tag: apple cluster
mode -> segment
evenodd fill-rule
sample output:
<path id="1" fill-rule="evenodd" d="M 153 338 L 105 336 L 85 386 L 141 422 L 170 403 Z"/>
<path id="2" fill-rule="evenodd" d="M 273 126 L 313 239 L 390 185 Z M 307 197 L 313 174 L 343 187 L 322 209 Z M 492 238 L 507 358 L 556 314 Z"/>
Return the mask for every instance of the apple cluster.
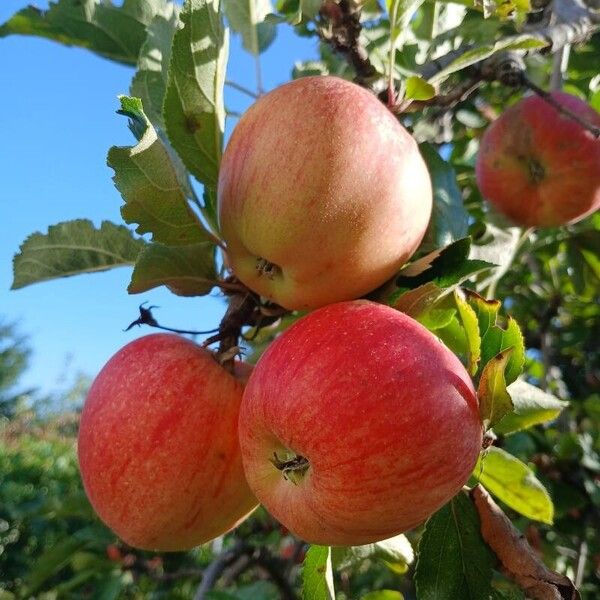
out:
<path id="1" fill-rule="evenodd" d="M 295 535 L 311 543 L 353 546 L 387 538 L 414 527 L 451 499 L 467 481 L 481 449 L 482 433 L 477 396 L 470 377 L 454 354 L 418 322 L 390 307 L 359 298 L 387 282 L 415 252 L 425 234 L 432 208 L 432 189 L 428 171 L 413 138 L 375 96 L 356 85 L 334 77 L 308 77 L 286 84 L 259 99 L 240 120 L 223 155 L 218 186 L 219 222 L 227 250 L 226 263 L 240 280 L 258 295 L 289 310 L 309 311 L 273 342 L 254 367 L 237 361 L 232 373 L 222 367 L 208 350 L 172 334 L 150 335 L 128 344 L 109 360 L 92 385 L 81 418 L 78 453 L 87 496 L 102 520 L 129 544 L 145 549 L 182 550 L 201 544 L 233 528 L 261 503 Z M 476 173 L 484 194 L 516 221 L 532 226 L 576 221 L 600 206 L 600 149 L 585 131 L 536 98 L 528 98 L 507 111 L 484 135 Z M 577 100 L 560 93 L 555 98 L 594 123 L 599 115 Z M 569 190 L 554 184 L 555 177 L 568 178 Z"/>

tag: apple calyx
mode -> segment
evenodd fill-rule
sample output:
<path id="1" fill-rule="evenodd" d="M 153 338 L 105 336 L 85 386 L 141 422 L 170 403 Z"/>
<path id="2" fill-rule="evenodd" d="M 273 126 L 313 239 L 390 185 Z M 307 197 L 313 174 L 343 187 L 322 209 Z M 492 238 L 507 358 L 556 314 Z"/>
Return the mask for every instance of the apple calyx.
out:
<path id="1" fill-rule="evenodd" d="M 530 179 L 533 184 L 538 184 L 544 179 L 546 174 L 544 168 L 540 162 L 533 158 L 527 159 L 527 165 L 529 172 Z"/>
<path id="2" fill-rule="evenodd" d="M 295 485 L 298 485 L 304 477 L 310 465 L 309 460 L 302 456 L 290 452 L 290 458 L 281 459 L 274 451 L 271 462 L 277 469 L 281 471 L 284 479 L 290 481 Z"/>
<path id="3" fill-rule="evenodd" d="M 256 263 L 256 269 L 260 276 L 265 275 L 268 279 L 272 280 L 277 275 L 281 275 L 281 268 L 277 265 L 261 257 L 258 257 Z"/>

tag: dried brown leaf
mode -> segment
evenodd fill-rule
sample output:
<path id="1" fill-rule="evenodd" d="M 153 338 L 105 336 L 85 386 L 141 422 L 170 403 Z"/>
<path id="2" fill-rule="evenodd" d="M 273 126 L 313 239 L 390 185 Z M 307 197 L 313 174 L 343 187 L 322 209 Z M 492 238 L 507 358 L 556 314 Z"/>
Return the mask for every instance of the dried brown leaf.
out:
<path id="1" fill-rule="evenodd" d="M 514 527 L 508 518 L 482 486 L 476 486 L 470 493 L 480 517 L 482 537 L 494 552 L 500 561 L 503 572 L 517 583 L 529 597 L 535 600 L 580 600 L 580 595 L 571 580 L 566 577 L 548 569 L 536 553 L 531 547 L 522 533 Z"/>

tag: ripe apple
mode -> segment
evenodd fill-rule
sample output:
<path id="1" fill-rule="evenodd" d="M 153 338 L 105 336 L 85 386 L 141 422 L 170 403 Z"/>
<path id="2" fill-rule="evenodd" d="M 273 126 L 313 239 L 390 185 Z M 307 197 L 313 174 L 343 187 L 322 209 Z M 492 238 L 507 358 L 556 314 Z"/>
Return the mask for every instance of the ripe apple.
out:
<path id="1" fill-rule="evenodd" d="M 419 323 L 388 306 L 359 300 L 328 305 L 303 317 L 276 339 L 261 358 L 247 383 L 240 411 L 240 441 L 247 480 L 260 502 L 293 533 L 308 542 L 329 545 L 360 545 L 391 537 L 418 525 L 457 493 L 466 482 L 476 462 L 483 441 L 476 394 L 468 374 L 455 355 Z"/>
<path id="2" fill-rule="evenodd" d="M 476 173 L 478 185 L 484 197 L 515 223 L 524 226 L 550 227 L 578 221 L 600 208 L 600 140 L 571 118 L 561 113 L 536 94 L 523 99 L 503 113 L 486 131 L 481 141 L 476 164 Z M 600 127 L 600 115 L 581 99 L 563 92 L 556 91 L 551 94 L 554 99 L 591 125 Z"/>
<path id="3" fill-rule="evenodd" d="M 231 529 L 258 504 L 244 478 L 237 432 L 237 422 L 243 387 L 251 367 L 238 363 L 234 377 L 218 364 L 209 352 L 190 341 L 172 334 L 155 334 L 138 339 L 126 345 L 109 360 L 95 380 L 86 399 L 81 418 L 78 441 L 78 456 L 84 486 L 90 502 L 102 520 L 127 543 L 138 548 L 171 551 L 188 549 L 218 536 Z"/>
<path id="4" fill-rule="evenodd" d="M 289 309 L 310 309 L 338 301 L 356 298 L 376 288 L 396 273 L 418 247 L 428 225 L 432 204 L 432 192 L 429 174 L 415 141 L 390 112 L 373 94 L 348 81 L 328 76 L 303 78 L 286 84 L 261 97 L 240 119 L 225 150 L 219 173 L 218 206 L 221 231 L 227 246 L 228 261 L 238 278 L 257 293 Z"/>

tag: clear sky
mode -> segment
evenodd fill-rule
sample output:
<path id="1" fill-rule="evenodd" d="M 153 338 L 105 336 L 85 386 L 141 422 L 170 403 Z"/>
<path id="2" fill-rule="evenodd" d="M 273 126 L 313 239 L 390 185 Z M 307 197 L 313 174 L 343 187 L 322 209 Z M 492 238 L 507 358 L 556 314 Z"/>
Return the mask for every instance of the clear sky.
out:
<path id="1" fill-rule="evenodd" d="M 111 180 L 112 172 L 106 165 L 106 153 L 111 145 L 130 145 L 135 142 L 128 129 L 126 118 L 115 113 L 118 107 L 117 95 L 128 91 L 133 69 L 102 59 L 83 49 L 71 48 L 33 37 L 11 36 L 0 40 L 0 173 L 2 177 L 0 192 L 0 320 L 18 323 L 20 332 L 28 336 L 33 352 L 30 368 L 21 384 L 49 392 L 66 386 L 77 371 L 94 375 L 112 354 L 128 341 L 152 331 L 148 328 L 123 333 L 123 328 L 138 316 L 137 306 L 144 300 L 161 307 L 154 314 L 163 325 L 189 329 L 210 329 L 217 326 L 225 304 L 218 296 L 188 299 L 174 296 L 162 288 L 130 297 L 126 292 L 131 270 L 124 268 L 37 284 L 17 291 L 9 291 L 12 279 L 12 258 L 21 242 L 32 232 L 45 231 L 49 225 L 76 218 L 90 218 L 97 226 L 104 218 L 122 224 L 119 211 L 122 201 Z M 276 41 L 261 58 L 264 87 L 268 90 L 289 79 L 294 61 L 316 57 L 316 41 L 295 37 L 288 26 L 280 26 Z M 255 90 L 254 60 L 242 50 L 239 37 L 233 36 L 227 77 Z M 27 0 L 1 0 L 0 5 L 0 24 L 27 4 Z M 241 112 L 252 101 L 229 88 L 226 92 L 226 106 Z M 47 9 L 47 2 L 37 2 L 38 7 Z"/>

